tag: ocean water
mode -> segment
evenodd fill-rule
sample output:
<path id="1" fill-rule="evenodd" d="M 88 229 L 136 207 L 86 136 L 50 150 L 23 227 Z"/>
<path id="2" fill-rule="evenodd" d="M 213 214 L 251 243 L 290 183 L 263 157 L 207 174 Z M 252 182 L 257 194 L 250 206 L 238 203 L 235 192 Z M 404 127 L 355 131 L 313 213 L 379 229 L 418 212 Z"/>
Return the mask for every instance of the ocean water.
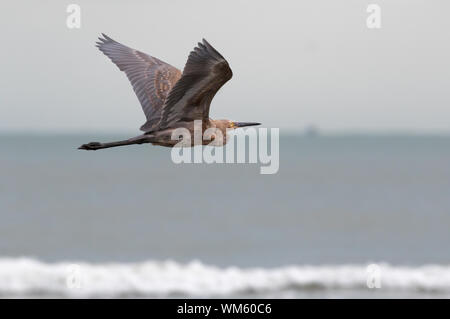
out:
<path id="1" fill-rule="evenodd" d="M 92 152 L 77 150 L 78 145 L 94 140 L 106 141 L 128 137 L 124 135 L 26 135 L 2 134 L 0 138 L 0 297 L 251 297 L 306 298 L 450 297 L 450 136 L 378 136 L 362 135 L 322 136 L 280 135 L 280 169 L 276 175 L 259 175 L 261 164 L 173 164 L 170 157 L 170 149 L 145 145 L 116 148 Z M 367 284 L 372 275 L 369 264 L 377 264 L 376 277 L 381 287 L 370 289 Z"/>

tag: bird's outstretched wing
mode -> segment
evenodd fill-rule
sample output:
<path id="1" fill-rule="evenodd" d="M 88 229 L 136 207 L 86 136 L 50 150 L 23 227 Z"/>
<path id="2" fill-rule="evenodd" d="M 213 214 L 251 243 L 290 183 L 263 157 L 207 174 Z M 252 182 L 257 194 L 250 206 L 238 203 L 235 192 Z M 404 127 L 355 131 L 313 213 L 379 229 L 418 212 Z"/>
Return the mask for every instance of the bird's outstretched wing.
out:
<path id="1" fill-rule="evenodd" d="M 124 71 L 131 83 L 146 116 L 147 121 L 141 128 L 142 131 L 150 131 L 160 120 L 162 108 L 169 92 L 174 86 L 181 76 L 181 71 L 174 67 L 156 58 L 134 49 L 128 47 L 112 39 L 104 34 L 102 34 L 103 38 L 99 38 L 100 42 L 97 42 L 97 47 L 117 65 L 121 71 Z"/>
<path id="2" fill-rule="evenodd" d="M 232 72 L 225 58 L 218 52 L 204 39 L 199 43 L 190 54 L 184 69 L 182 76 L 169 93 L 165 102 L 161 116 L 161 122 L 157 125 L 161 128 L 165 128 L 181 120 L 188 120 L 205 119 L 209 118 L 209 109 L 211 101 L 216 93 L 232 76 Z"/>

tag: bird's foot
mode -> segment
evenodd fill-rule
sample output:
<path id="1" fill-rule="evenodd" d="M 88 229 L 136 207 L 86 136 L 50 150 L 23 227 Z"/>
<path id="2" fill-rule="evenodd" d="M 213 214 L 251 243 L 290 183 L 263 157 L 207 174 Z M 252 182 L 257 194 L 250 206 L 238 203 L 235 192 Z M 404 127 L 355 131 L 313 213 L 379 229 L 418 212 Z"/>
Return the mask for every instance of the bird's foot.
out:
<path id="1" fill-rule="evenodd" d="M 89 150 L 96 150 L 100 148 L 101 144 L 102 143 L 96 142 L 89 142 L 91 143 L 81 145 L 78 149 Z"/>

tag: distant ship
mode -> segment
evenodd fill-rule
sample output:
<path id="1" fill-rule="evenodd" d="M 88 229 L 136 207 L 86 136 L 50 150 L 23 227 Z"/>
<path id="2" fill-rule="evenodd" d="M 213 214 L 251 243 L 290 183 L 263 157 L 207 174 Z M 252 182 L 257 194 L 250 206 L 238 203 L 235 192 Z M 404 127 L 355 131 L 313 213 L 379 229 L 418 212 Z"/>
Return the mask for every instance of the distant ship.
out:
<path id="1" fill-rule="evenodd" d="M 304 136 L 305 135 L 307 137 L 316 137 L 320 135 L 320 132 L 318 127 L 314 125 L 310 125 L 305 128 Z"/>

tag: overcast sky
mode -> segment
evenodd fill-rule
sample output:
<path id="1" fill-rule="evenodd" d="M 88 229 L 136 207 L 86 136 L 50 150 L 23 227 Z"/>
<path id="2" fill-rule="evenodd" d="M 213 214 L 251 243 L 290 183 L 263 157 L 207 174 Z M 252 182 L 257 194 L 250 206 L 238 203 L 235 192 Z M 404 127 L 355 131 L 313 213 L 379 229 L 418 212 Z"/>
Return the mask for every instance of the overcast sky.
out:
<path id="1" fill-rule="evenodd" d="M 182 69 L 190 51 L 204 36 L 229 62 L 235 76 L 218 93 L 212 103 L 210 116 L 214 118 L 227 118 L 239 121 L 258 121 L 269 127 L 278 127 L 285 130 L 302 130 L 311 123 L 326 131 L 401 131 L 434 132 L 450 131 L 450 92 L 449 88 L 450 62 L 450 2 L 446 0 L 391 0 L 387 1 L 343 0 L 275 1 L 83 1 L 31 1 L 9 1 L 2 5 L 1 20 L 0 130 L 44 131 L 83 131 L 104 130 L 137 131 L 145 119 L 137 99 L 125 75 L 93 45 L 101 31 L 122 43 L 150 54 Z M 68 29 L 66 25 L 66 6 L 74 2 L 81 6 L 81 29 Z M 368 3 L 378 3 L 381 8 L 381 29 L 368 29 L 366 25 Z"/>

